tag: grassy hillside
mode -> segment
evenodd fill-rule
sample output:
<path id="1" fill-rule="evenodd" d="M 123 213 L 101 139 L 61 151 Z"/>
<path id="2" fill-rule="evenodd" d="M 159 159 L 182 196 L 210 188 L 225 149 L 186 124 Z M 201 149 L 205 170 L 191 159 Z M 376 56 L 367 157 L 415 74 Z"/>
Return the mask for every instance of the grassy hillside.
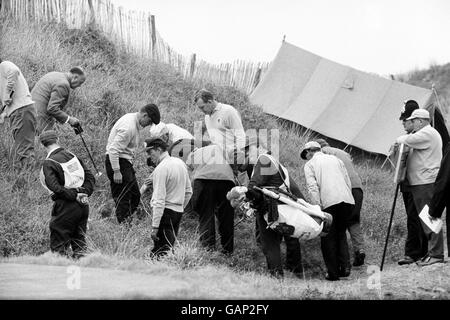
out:
<path id="1" fill-rule="evenodd" d="M 186 81 L 168 66 L 154 63 L 122 52 L 95 30 L 69 30 L 59 24 L 37 25 L 16 24 L 11 21 L 0 21 L 0 57 L 18 64 L 31 88 L 41 76 L 50 71 L 67 71 L 72 65 L 81 65 L 88 74 L 87 82 L 74 92 L 67 106 L 71 113 L 83 121 L 85 138 L 92 152 L 98 168 L 103 169 L 105 147 L 109 129 L 120 116 L 150 102 L 155 102 L 160 108 L 163 122 L 173 122 L 192 131 L 194 122 L 203 119 L 202 115 L 192 104 L 192 96 L 195 90 L 204 86 L 214 91 L 219 101 L 233 105 L 241 112 L 245 129 L 280 129 L 280 157 L 305 194 L 303 171 L 304 162 L 299 158 L 299 150 L 310 134 L 285 125 L 262 113 L 260 109 L 250 104 L 246 95 L 231 87 L 219 87 L 212 84 Z M 20 192 L 10 190 L 15 178 L 11 170 L 10 153 L 12 142 L 9 125 L 0 127 L 0 188 L 0 256 L 40 255 L 49 249 L 49 232 L 48 227 L 52 202 L 38 181 L 38 169 L 30 173 L 28 187 Z M 89 249 L 95 253 L 122 258 L 148 259 L 152 245 L 149 230 L 150 224 L 149 197 L 143 198 L 143 205 L 148 214 L 144 219 L 135 221 L 130 227 L 118 225 L 114 219 L 100 219 L 98 209 L 110 199 L 109 182 L 104 174 L 97 182 L 97 187 L 91 199 L 91 221 L 88 232 Z M 195 217 L 184 216 L 182 221 L 178 246 L 174 254 L 162 260 L 166 266 L 187 270 L 199 267 L 210 266 L 210 270 L 226 267 L 239 272 L 251 271 L 260 273 L 265 271 L 265 260 L 253 237 L 254 221 L 243 223 L 237 228 L 235 236 L 235 253 L 232 258 L 226 258 L 218 254 L 208 254 L 199 247 L 196 232 L 197 222 Z M 357 169 L 363 180 L 365 196 L 362 212 L 362 225 L 366 240 L 367 264 L 379 264 L 383 247 L 394 191 L 391 171 L 379 168 L 381 163 L 367 158 L 357 164 Z M 406 234 L 406 221 L 403 205 L 399 198 L 396 211 L 387 258 L 388 263 L 403 255 L 403 247 Z M 324 270 L 319 238 L 301 245 L 307 277 L 318 277 Z M 59 127 L 62 145 L 76 153 L 90 166 L 89 160 L 81 142 L 68 126 Z M 141 184 L 148 172 L 145 163 L 145 155 L 141 153 L 137 156 L 136 168 L 138 180 Z M 45 153 L 40 145 L 37 149 L 37 157 L 42 159 Z"/>
<path id="2" fill-rule="evenodd" d="M 450 105 L 450 63 L 442 65 L 438 65 L 434 64 L 427 69 L 417 70 L 410 71 L 409 73 L 400 75 L 397 76 L 398 80 L 406 82 L 413 85 L 429 89 L 434 85 L 439 97 L 439 102 L 447 115 L 447 126 L 449 125 L 448 120 L 449 111 Z"/>

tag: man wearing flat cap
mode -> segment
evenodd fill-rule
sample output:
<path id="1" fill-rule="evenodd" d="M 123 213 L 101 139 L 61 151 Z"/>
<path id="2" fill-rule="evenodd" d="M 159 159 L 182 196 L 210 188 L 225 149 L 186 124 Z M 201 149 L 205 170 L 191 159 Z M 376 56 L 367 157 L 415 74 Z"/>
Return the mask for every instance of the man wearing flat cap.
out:
<path id="1" fill-rule="evenodd" d="M 167 151 L 168 147 L 167 143 L 163 140 L 159 138 L 154 138 L 145 140 L 146 146 L 146 151 L 152 161 L 156 166 L 153 172 L 153 191 L 151 203 L 152 211 L 152 229 L 151 236 L 154 242 L 154 247 L 151 252 L 157 257 L 164 255 L 173 247 L 177 236 L 182 214 L 192 195 L 192 189 L 186 164 L 180 159 L 175 157 L 171 157 Z"/>
<path id="2" fill-rule="evenodd" d="M 116 206 L 116 216 L 119 223 L 129 220 L 138 207 L 140 200 L 140 190 L 137 182 L 133 165 L 136 150 L 140 143 L 140 131 L 146 127 L 160 122 L 160 113 L 158 107 L 154 104 L 147 104 L 134 113 L 128 113 L 121 117 L 114 125 L 109 135 L 106 150 L 105 166 L 108 178 L 110 181 L 111 192 Z"/>
<path id="3" fill-rule="evenodd" d="M 430 115 L 427 110 L 418 108 L 414 110 L 409 118 L 404 119 L 411 122 L 413 133 L 401 136 L 396 139 L 397 144 L 404 144 L 412 149 L 408 156 L 406 164 L 406 176 L 414 205 L 417 214 L 420 213 L 424 206 L 429 204 L 432 197 L 433 189 L 433 185 L 437 176 L 442 158 L 442 140 L 440 135 L 437 130 L 430 125 Z M 443 250 L 443 239 L 442 230 L 437 234 L 433 233 L 426 225 L 421 222 L 423 230 L 428 241 L 428 251 L 424 257 L 410 257 L 413 261 L 418 261 L 418 265 L 423 266 L 427 266 L 436 263 L 440 263 L 444 261 Z"/>
<path id="4" fill-rule="evenodd" d="M 87 203 L 87 198 L 93 193 L 95 182 L 95 178 L 79 158 L 70 152 L 64 149 L 58 145 L 58 138 L 55 131 L 49 130 L 42 133 L 39 137 L 40 142 L 45 148 L 47 152 L 47 156 L 43 163 L 42 169 L 40 173 L 40 179 L 41 183 L 49 192 L 54 203 L 50 225 L 50 247 L 52 252 L 56 252 L 63 255 L 69 255 L 69 248 L 72 248 L 72 258 L 79 258 L 84 255 L 86 248 L 85 236 L 89 212 L 89 207 Z"/>
<path id="5" fill-rule="evenodd" d="M 347 241 L 346 232 L 355 202 L 351 190 L 351 182 L 343 162 L 333 155 L 324 154 L 319 143 L 315 141 L 309 141 L 305 146 L 301 153 L 301 159 L 308 160 L 304 167 L 305 176 L 307 187 L 310 197 L 310 203 L 314 205 L 319 205 L 323 211 L 331 214 L 333 218 L 333 222 L 327 235 L 321 237 L 321 249 L 328 273 L 325 278 L 331 281 L 339 280 L 340 277 L 346 277 L 350 275 L 351 267 Z"/>

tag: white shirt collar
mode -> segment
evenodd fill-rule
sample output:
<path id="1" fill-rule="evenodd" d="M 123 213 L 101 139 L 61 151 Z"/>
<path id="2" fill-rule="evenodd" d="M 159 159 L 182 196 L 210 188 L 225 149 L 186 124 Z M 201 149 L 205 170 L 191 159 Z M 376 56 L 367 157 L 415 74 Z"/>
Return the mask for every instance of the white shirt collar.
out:
<path id="1" fill-rule="evenodd" d="M 47 159 L 55 150 L 60 148 L 60 146 L 53 146 L 55 147 L 51 148 L 47 155 Z"/>

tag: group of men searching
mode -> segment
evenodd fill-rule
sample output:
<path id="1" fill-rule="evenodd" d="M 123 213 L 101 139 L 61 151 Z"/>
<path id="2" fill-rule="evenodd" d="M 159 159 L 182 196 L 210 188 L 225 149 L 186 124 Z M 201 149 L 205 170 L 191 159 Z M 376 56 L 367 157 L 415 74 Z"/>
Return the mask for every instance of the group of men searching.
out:
<path id="1" fill-rule="evenodd" d="M 246 135 L 239 112 L 232 106 L 216 101 L 212 92 L 202 89 L 194 93 L 194 103 L 203 114 L 208 141 L 194 137 L 191 133 L 175 124 L 163 124 L 158 106 L 151 103 L 141 107 L 139 111 L 123 115 L 111 129 L 106 146 L 105 167 L 115 205 L 115 215 L 119 223 L 129 222 L 139 207 L 141 195 L 151 189 L 152 224 L 151 237 L 155 243 L 152 252 L 156 258 L 162 256 L 174 247 L 183 214 L 188 208 L 198 215 L 200 242 L 208 250 L 216 250 L 216 218 L 220 239 L 221 253 L 232 256 L 234 249 L 235 210 L 227 199 L 227 194 L 235 185 L 247 185 L 246 197 L 256 210 L 255 237 L 266 258 L 268 270 L 274 276 L 282 278 L 286 269 L 302 279 L 303 267 L 299 240 L 268 227 L 267 213 L 274 209 L 274 203 L 254 187 L 271 187 L 297 198 L 306 199 L 287 170 L 261 141 Z M 0 97 L 2 101 L 1 120 L 9 116 L 14 140 L 15 167 L 20 173 L 34 163 L 34 138 L 36 134 L 47 152 L 41 171 L 41 182 L 49 191 L 54 202 L 50 227 L 51 250 L 65 255 L 71 250 L 75 258 L 82 256 L 86 249 L 85 233 L 89 212 L 88 199 L 94 189 L 96 179 L 80 159 L 59 145 L 57 133 L 53 129 L 55 122 L 66 123 L 77 129 L 81 128 L 80 121 L 63 111 L 71 90 L 81 86 L 86 79 L 83 68 L 73 66 L 68 73 L 50 72 L 41 78 L 30 93 L 25 79 L 17 66 L 8 61 L 0 61 Z M 354 255 L 353 267 L 363 265 L 366 256 L 360 222 L 360 214 L 363 198 L 362 183 L 347 152 L 330 146 L 324 139 L 306 142 L 299 156 L 307 161 L 304 167 L 305 179 L 311 205 L 320 205 L 321 210 L 331 215 L 333 220 L 321 237 L 321 248 L 327 270 L 326 279 L 333 281 L 350 275 L 351 267 L 346 231 L 350 233 Z M 443 157 L 433 152 L 433 174 L 428 167 L 429 163 L 423 163 L 424 168 L 418 175 L 416 162 L 424 161 L 423 155 L 409 157 L 412 164 L 407 174 L 412 202 L 407 202 L 408 193 L 403 192 L 408 213 L 408 236 L 414 233 L 409 221 L 415 217 L 409 208 L 414 205 L 419 213 L 419 206 L 428 201 L 422 195 L 431 193 L 415 186 L 417 176 L 426 175 L 427 186 L 437 174 L 435 162 Z M 149 157 L 146 163 L 154 169 L 140 189 L 138 184 L 134 167 L 136 152 L 140 149 L 142 132 L 144 127 L 150 127 L 151 138 L 145 140 L 144 149 Z M 425 147 L 415 138 L 422 128 L 416 127 L 410 135 L 399 138 L 398 142 L 409 144 L 418 155 Z M 428 259 L 423 260 L 424 265 L 437 262 L 442 257 L 438 247 L 427 252 Z M 430 205 L 430 215 L 438 216 L 442 215 L 441 205 Z M 286 244 L 286 264 L 282 263 L 280 245 L 283 238 Z M 421 254 L 406 253 L 415 262 L 425 250 L 421 247 Z M 423 113 L 419 119 L 412 114 L 405 122 L 426 118 Z M 440 241 L 433 235 L 429 235 L 431 246 Z M 444 181 L 448 185 L 448 168 Z M 425 240 L 419 240 L 422 247 Z"/>

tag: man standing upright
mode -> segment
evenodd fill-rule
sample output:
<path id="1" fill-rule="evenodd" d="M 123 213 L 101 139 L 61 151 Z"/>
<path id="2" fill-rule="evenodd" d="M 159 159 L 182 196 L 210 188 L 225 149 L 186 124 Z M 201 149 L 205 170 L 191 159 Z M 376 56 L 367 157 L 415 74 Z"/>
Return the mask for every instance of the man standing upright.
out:
<path id="1" fill-rule="evenodd" d="M 398 261 L 398 265 L 405 265 L 413 263 L 426 255 L 428 251 L 428 241 L 421 225 L 409 185 L 407 177 L 404 181 L 400 182 L 400 190 L 402 193 L 404 203 L 407 216 L 407 235 L 405 243 L 404 257 Z M 406 134 L 410 134 L 414 132 L 414 128 L 412 120 L 406 120 L 410 117 L 414 110 L 419 109 L 419 106 L 415 100 L 409 100 L 405 102 L 404 110 L 401 113 L 399 120 L 401 120 Z"/>
<path id="2" fill-rule="evenodd" d="M 14 141 L 13 154 L 13 165 L 17 175 L 31 166 L 34 162 L 34 142 L 36 127 L 36 112 L 27 83 L 20 69 L 13 63 L 9 61 L 2 61 L 0 58 L 0 124 L 3 123 L 5 117 L 9 117 Z"/>
<path id="3" fill-rule="evenodd" d="M 72 67 L 68 73 L 56 72 L 50 72 L 45 75 L 36 83 L 31 92 L 32 98 L 35 103 L 38 119 L 38 124 L 37 131 L 39 134 L 43 131 L 53 129 L 55 120 L 62 124 L 67 123 L 73 127 L 75 127 L 81 123 L 77 118 L 70 116 L 63 110 L 68 101 L 71 89 L 75 89 L 81 86 L 86 81 L 86 75 L 81 67 Z"/>
<path id="4" fill-rule="evenodd" d="M 79 258 L 84 255 L 86 248 L 85 236 L 89 212 L 88 202 L 87 198 L 93 193 L 95 181 L 95 178 L 82 162 L 73 154 L 65 150 L 59 146 L 56 131 L 50 130 L 42 133 L 39 138 L 48 153 L 43 165 L 40 175 L 41 183 L 50 193 L 54 203 L 50 225 L 50 243 L 51 251 L 64 255 L 69 255 L 69 248 L 72 247 L 72 258 Z"/>
<path id="5" fill-rule="evenodd" d="M 433 196 L 429 205 L 429 215 L 433 218 L 441 218 L 443 213 L 444 209 L 446 209 L 446 220 L 447 248 L 450 248 L 450 214 L 448 209 L 450 208 L 450 147 L 449 149 L 450 144 L 449 142 L 445 148 L 445 153 L 441 162 L 440 168 L 435 181 L 433 191 Z M 448 249 L 448 255 L 450 258 L 450 252 Z"/>
<path id="6" fill-rule="evenodd" d="M 327 235 L 321 238 L 321 249 L 328 272 L 326 279 L 332 281 L 339 280 L 339 277 L 347 277 L 350 273 L 351 269 L 346 234 L 346 230 L 353 210 L 354 200 L 351 191 L 351 182 L 343 162 L 333 155 L 328 155 L 323 153 L 319 144 L 314 141 L 307 142 L 301 154 L 302 159 L 308 160 L 304 167 L 305 178 L 310 198 L 310 203 L 314 205 L 319 205 L 323 211 L 331 214 L 333 218 L 333 222 Z"/>
<path id="7" fill-rule="evenodd" d="M 407 120 L 411 120 L 413 127 L 413 133 L 401 136 L 397 138 L 396 143 L 399 144 L 403 143 L 412 149 L 407 158 L 406 171 L 406 175 L 414 204 L 417 213 L 421 212 L 424 206 L 430 203 L 433 193 L 433 186 L 437 176 L 442 158 L 442 140 L 437 130 L 430 126 L 430 116 L 428 111 L 424 109 L 415 109 Z M 444 261 L 443 254 L 443 237 L 442 230 L 437 234 L 433 233 L 425 224 L 421 222 L 428 241 L 428 253 L 417 263 L 421 266 L 425 266 Z"/>
<path id="8" fill-rule="evenodd" d="M 211 92 L 202 88 L 201 90 L 197 91 L 194 97 L 194 101 L 197 106 L 205 115 L 205 124 L 211 143 L 218 145 L 228 154 L 236 149 L 241 150 L 245 147 L 245 131 L 243 127 L 241 117 L 238 111 L 233 106 L 217 102 Z"/>
<path id="9" fill-rule="evenodd" d="M 106 150 L 105 166 L 108 178 L 110 181 L 111 192 L 116 206 L 116 216 L 119 224 L 130 218 L 139 205 L 140 199 L 140 191 L 137 182 L 133 165 L 134 156 L 140 140 L 140 130 L 152 124 L 158 124 L 160 121 L 160 113 L 158 107 L 154 104 L 148 104 L 140 108 L 140 111 L 133 113 L 128 113 L 121 117 L 114 125 L 109 135 Z"/>
<path id="10" fill-rule="evenodd" d="M 360 217 L 363 199 L 363 194 L 361 178 L 359 176 L 354 167 L 351 155 L 343 150 L 336 148 L 330 146 L 326 140 L 322 139 L 315 140 L 320 144 L 323 153 L 335 156 L 343 162 L 349 176 L 351 184 L 351 190 L 355 203 L 352 214 L 349 220 L 348 230 L 351 237 L 354 254 L 354 259 L 353 266 L 360 266 L 364 264 L 365 255 L 364 246 L 364 239 L 360 224 Z"/>
<path id="11" fill-rule="evenodd" d="M 166 254 L 173 246 L 177 236 L 180 223 L 184 209 L 187 205 L 192 195 L 192 189 L 186 165 L 181 159 L 170 156 L 167 151 L 168 145 L 162 139 L 156 138 L 146 140 L 146 151 L 156 166 L 153 172 L 153 193 L 151 202 L 152 210 L 152 229 L 151 236 L 154 241 L 154 246 L 152 253 L 158 257 Z"/>

